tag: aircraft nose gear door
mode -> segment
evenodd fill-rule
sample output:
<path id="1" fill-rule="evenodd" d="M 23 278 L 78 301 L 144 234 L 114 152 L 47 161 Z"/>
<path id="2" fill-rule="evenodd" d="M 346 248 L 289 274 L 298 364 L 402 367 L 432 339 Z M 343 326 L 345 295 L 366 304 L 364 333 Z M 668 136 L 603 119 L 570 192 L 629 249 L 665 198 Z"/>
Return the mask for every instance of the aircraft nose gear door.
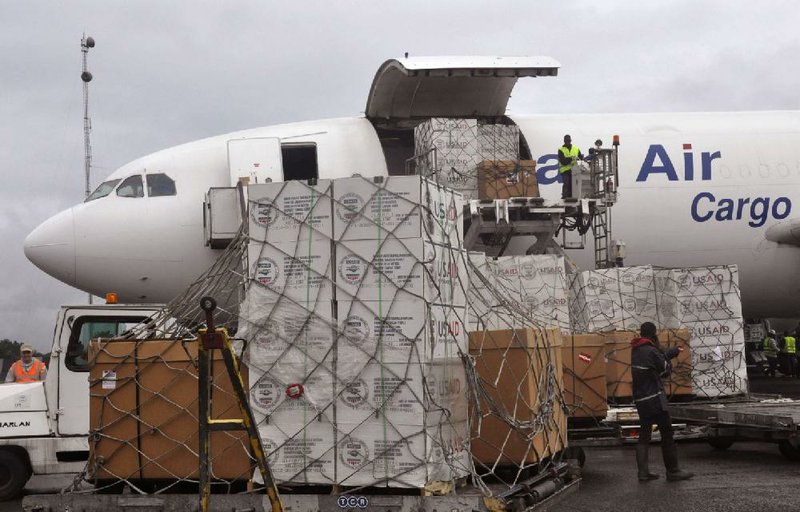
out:
<path id="1" fill-rule="evenodd" d="M 245 185 L 271 181 L 278 182 L 283 181 L 282 157 L 280 139 L 276 138 L 250 138 L 228 140 L 228 163 L 231 181 L 230 186 L 236 186 L 239 181 L 243 180 Z"/>

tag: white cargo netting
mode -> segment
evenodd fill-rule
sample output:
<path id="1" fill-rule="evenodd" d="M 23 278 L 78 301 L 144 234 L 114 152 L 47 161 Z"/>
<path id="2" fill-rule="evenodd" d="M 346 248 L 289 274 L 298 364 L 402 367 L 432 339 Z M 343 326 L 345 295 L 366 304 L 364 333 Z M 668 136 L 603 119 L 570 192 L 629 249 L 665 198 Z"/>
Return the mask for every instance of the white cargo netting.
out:
<path id="1" fill-rule="evenodd" d="M 331 486 L 337 493 L 384 487 L 455 492 L 466 480 L 492 496 L 553 467 L 567 445 L 567 417 L 601 418 L 608 404 L 630 399 L 630 342 L 642 321 L 656 322 L 663 345 L 684 347 L 667 387 L 669 395 L 712 397 L 746 392 L 737 269 L 733 266 L 696 269 L 619 268 L 568 274 L 563 256 L 521 255 L 493 258 L 463 249 L 464 195 L 418 175 L 270 183 L 250 186 L 247 224 L 218 262 L 146 327 L 115 341 L 95 343 L 96 368 L 90 376 L 93 407 L 90 465 L 86 476 L 106 487 L 127 483 L 137 492 L 171 489 L 197 481 L 197 402 L 190 390 L 196 388 L 195 330 L 205 324 L 199 298 L 212 295 L 221 306 L 215 317 L 238 341 L 247 372 L 250 401 L 275 479 L 284 487 Z M 220 488 L 237 493 L 254 473 L 245 438 L 237 433 L 216 433 L 212 440 L 212 472 Z M 215 365 L 215 418 L 233 415 L 230 386 Z M 104 388 L 109 373 L 115 372 L 115 389 Z"/>
<path id="2" fill-rule="evenodd" d="M 741 394 L 747 392 L 747 379 L 744 346 L 744 335 L 737 267 L 733 265 L 705 267 L 670 269 L 647 266 L 603 269 L 581 272 L 572 276 L 570 310 L 574 332 L 583 333 L 603 333 L 616 348 L 607 350 L 606 357 L 611 363 L 629 367 L 617 382 L 609 381 L 609 397 L 630 398 L 630 350 L 622 331 L 636 333 L 643 322 L 651 322 L 690 352 L 682 368 L 675 375 L 691 381 L 692 395 L 699 397 L 714 397 Z M 621 389 L 613 389 L 616 383 Z"/>
<path id="3" fill-rule="evenodd" d="M 463 249 L 463 195 L 416 175 L 378 179 L 357 177 L 327 181 L 273 183 L 249 186 L 249 234 L 238 237 L 219 263 L 151 323 L 151 331 L 165 338 L 185 338 L 204 321 L 198 298 L 217 294 L 222 308 L 217 319 L 243 341 L 242 359 L 249 372 L 250 401 L 275 479 L 284 486 L 333 486 L 345 491 L 376 487 L 456 489 L 469 479 L 489 495 L 547 469 L 566 444 L 566 418 L 561 400 L 560 328 L 568 328 L 563 259 L 552 257 L 521 257 L 525 276 L 504 276 L 499 263 L 492 260 L 489 272 Z M 222 468 L 214 475 L 234 491 L 238 481 L 252 477 L 240 468 L 252 462 L 240 437 L 229 441 L 224 455 L 212 450 L 212 468 Z M 101 420 L 94 434 L 94 450 L 116 443 L 129 455 L 167 466 L 137 438 L 120 438 Z M 111 472 L 111 459 L 95 459 L 89 474 L 108 486 L 123 481 L 146 493 L 142 471 Z M 104 407 L 159 435 L 168 425 L 144 424 L 135 409 L 116 408 L 114 393 L 98 396 Z M 167 356 L 147 361 L 137 360 L 139 375 L 147 364 L 163 365 L 192 377 L 190 367 L 182 367 Z M 197 480 L 196 474 L 173 469 L 174 485 Z M 491 313 L 468 325 L 471 312 L 488 303 Z M 236 442 L 243 455 L 237 464 L 229 446 Z M 181 450 L 195 453 L 188 435 Z M 196 411 L 196 403 L 180 404 L 185 410 Z M 92 384 L 93 395 L 102 385 L 98 378 Z M 121 359 L 133 359 L 136 354 L 129 350 Z M 559 300 L 540 300 L 542 292 Z M 470 295 L 472 280 L 480 293 Z M 147 341 L 133 344 L 139 353 Z M 546 318 L 557 309 L 556 322 Z M 157 476 L 168 478 L 169 466 Z M 151 338 L 150 331 L 133 333 Z"/>
<path id="4" fill-rule="evenodd" d="M 539 197 L 535 171 L 535 162 L 528 160 L 520 160 L 520 129 L 515 125 L 489 124 L 473 119 L 432 118 L 417 125 L 414 131 L 415 154 L 413 171 L 461 193 L 465 201 L 480 199 L 500 199 L 512 197 Z"/>

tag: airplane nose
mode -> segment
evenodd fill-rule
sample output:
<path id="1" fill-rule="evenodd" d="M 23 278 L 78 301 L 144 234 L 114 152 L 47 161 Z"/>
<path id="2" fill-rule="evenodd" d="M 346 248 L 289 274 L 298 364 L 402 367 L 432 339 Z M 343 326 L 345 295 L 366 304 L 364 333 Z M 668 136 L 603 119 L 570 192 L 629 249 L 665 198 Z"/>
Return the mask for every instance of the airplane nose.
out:
<path id="1" fill-rule="evenodd" d="M 43 222 L 28 235 L 24 242 L 24 251 L 27 258 L 35 265 L 48 274 L 74 287 L 76 280 L 76 263 L 74 217 L 73 209 L 69 209 L 61 212 Z"/>

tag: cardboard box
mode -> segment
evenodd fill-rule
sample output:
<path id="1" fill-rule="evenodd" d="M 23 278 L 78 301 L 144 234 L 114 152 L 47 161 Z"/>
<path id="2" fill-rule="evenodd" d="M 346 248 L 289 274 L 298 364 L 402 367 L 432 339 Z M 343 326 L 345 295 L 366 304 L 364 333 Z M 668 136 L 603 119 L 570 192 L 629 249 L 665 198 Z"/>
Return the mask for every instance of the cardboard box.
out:
<path id="1" fill-rule="evenodd" d="M 333 300 L 332 261 L 330 242 L 326 240 L 313 240 L 305 242 L 270 243 L 261 244 L 252 242 L 248 247 L 249 277 L 251 279 L 245 300 L 257 305 L 277 302 L 286 299 L 306 305 Z"/>
<path id="2" fill-rule="evenodd" d="M 690 336 L 690 343 L 692 362 L 692 377 L 694 392 L 697 396 L 712 397 L 741 394 L 747 392 L 747 374 L 746 369 L 743 322 L 739 319 L 730 319 L 687 323 L 686 327 Z"/>
<path id="3" fill-rule="evenodd" d="M 304 425 L 302 429 L 292 428 L 286 429 L 274 424 L 259 424 L 259 433 L 274 477 L 280 484 L 313 485 L 331 485 L 336 483 L 335 438 L 335 427 L 326 418 L 320 418 Z M 260 473 L 256 470 L 256 481 L 260 483 Z"/>
<path id="4" fill-rule="evenodd" d="M 420 176 L 393 176 L 376 179 L 360 177 L 344 178 L 334 181 L 334 215 L 333 224 L 335 240 L 372 240 L 422 238 L 432 242 L 460 247 L 463 240 L 464 199 L 461 194 Z"/>
<path id="5" fill-rule="evenodd" d="M 304 364 L 279 362 L 267 368 L 254 368 L 250 370 L 250 378 L 251 386 L 249 396 L 255 420 L 259 425 L 267 423 L 281 426 L 285 431 L 293 434 L 300 431 L 304 425 L 321 415 L 333 420 L 333 410 L 335 391 L 332 358 L 318 365 L 312 363 Z"/>
<path id="6" fill-rule="evenodd" d="M 449 361 L 443 360 L 426 364 L 377 363 L 371 362 L 362 365 L 361 370 L 348 380 L 341 381 L 341 390 L 337 398 L 337 423 L 355 424 L 377 422 L 387 422 L 393 425 L 413 425 L 436 424 L 448 420 L 467 420 L 467 385 L 465 371 L 461 360 L 455 359 Z"/>
<path id="7" fill-rule="evenodd" d="M 333 319 L 332 302 L 320 301 L 307 308 L 285 299 L 276 303 L 256 304 L 252 301 L 245 301 L 240 309 L 237 337 L 248 341 L 248 361 L 255 367 L 264 367 L 279 361 L 287 363 L 320 362 L 330 356 L 336 340 L 336 324 Z"/>
<path id="8" fill-rule="evenodd" d="M 425 427 L 418 425 L 412 426 L 373 422 L 361 424 L 340 424 L 337 448 L 337 484 L 345 486 L 402 487 L 423 488 L 429 483 L 452 480 L 468 474 L 469 434 L 466 422 L 447 423 Z"/>
<path id="9" fill-rule="evenodd" d="M 562 352 L 564 364 L 564 398 L 570 417 L 591 417 L 598 418 L 605 417 L 608 408 L 607 401 L 605 347 L 605 337 L 597 334 L 578 334 L 570 336 L 564 336 Z"/>
<path id="10" fill-rule="evenodd" d="M 566 333 L 571 332 L 570 309 L 566 291 L 565 269 L 563 257 L 551 255 L 529 255 L 517 257 L 521 287 L 522 305 L 528 317 L 537 325 L 547 327 L 555 327 Z"/>
<path id="11" fill-rule="evenodd" d="M 460 306 L 465 306 L 468 281 L 466 259 L 466 252 L 418 239 L 390 239 L 383 241 L 359 240 L 336 243 L 337 300 L 356 300 L 389 304 L 410 295 L 431 303 Z"/>
<path id="12" fill-rule="evenodd" d="M 665 389 L 669 397 L 690 395 L 694 394 L 692 374 L 692 357 L 690 332 L 686 329 L 669 330 L 665 345 L 667 348 L 675 346 L 679 347 L 681 350 L 677 357 L 672 360 L 672 372 L 665 380 Z"/>
<path id="13" fill-rule="evenodd" d="M 340 376 L 356 375 L 367 360 L 389 363 L 419 363 L 427 360 L 427 354 L 431 351 L 428 346 L 429 322 L 429 305 L 421 299 L 414 300 L 410 294 L 408 300 L 396 300 L 386 304 L 378 302 L 338 301 L 339 336 L 337 345 L 339 365 L 337 371 Z"/>
<path id="14" fill-rule="evenodd" d="M 468 353 L 468 347 L 466 323 L 467 314 L 466 308 L 453 306 L 439 305 L 431 305 L 429 310 L 430 316 L 429 326 L 430 330 L 429 339 L 431 352 L 427 354 L 434 361 L 440 360 L 459 359 Z"/>
<path id="15" fill-rule="evenodd" d="M 99 437 L 90 441 L 92 462 L 98 468 L 93 476 L 97 479 L 198 479 L 198 385 L 195 366 L 197 354 L 196 343 L 170 340 L 154 340 L 141 342 L 117 341 L 93 342 L 89 351 L 94 363 L 90 371 L 90 430 L 99 432 Z M 210 454 L 213 477 L 221 479 L 249 479 L 252 474 L 246 433 L 238 432 L 212 432 Z M 216 350 L 212 370 L 215 376 L 211 417 L 217 419 L 241 417 L 220 353 Z"/>
<path id="16" fill-rule="evenodd" d="M 484 160 L 479 165 L 477 170 L 478 182 L 478 198 L 483 199 L 506 199 L 514 197 L 539 197 L 539 192 L 536 173 L 536 162 L 532 160 L 513 161 L 509 160 Z"/>
<path id="17" fill-rule="evenodd" d="M 467 352 L 466 331 L 464 325 L 467 310 L 463 307 L 431 305 L 408 294 L 407 298 L 389 303 L 348 301 L 338 301 L 337 306 L 340 325 L 337 347 L 338 355 L 338 372 L 340 376 L 353 375 L 362 367 L 365 360 L 372 360 L 387 363 L 423 363 L 435 360 L 458 358 Z"/>
<path id="18" fill-rule="evenodd" d="M 630 342 L 635 338 L 639 337 L 638 331 L 615 331 L 602 334 L 606 341 L 606 379 L 608 400 L 612 403 L 630 403 L 632 399 L 631 348 Z M 659 332 L 659 338 L 663 337 Z"/>
<path id="19" fill-rule="evenodd" d="M 736 265 L 700 267 L 677 269 L 655 269 L 659 325 L 670 328 L 678 328 L 697 322 L 734 319 L 741 318 L 741 299 L 738 282 L 738 269 Z"/>
<path id="20" fill-rule="evenodd" d="M 323 179 L 315 182 L 298 180 L 250 185 L 247 189 L 249 208 L 249 235 L 252 240 L 269 243 L 330 239 L 333 233 L 332 206 L 332 181 Z"/>
<path id="21" fill-rule="evenodd" d="M 746 366 L 743 361 L 743 357 L 723 352 L 721 357 L 719 352 L 702 348 L 693 350 L 692 376 L 694 392 L 697 396 L 710 398 L 743 394 L 747 392 L 748 387 Z"/>
<path id="22" fill-rule="evenodd" d="M 606 333 L 602 335 L 606 340 L 606 367 L 607 393 L 610 402 L 629 403 L 632 396 L 631 350 L 630 342 L 639 336 L 638 331 L 618 331 Z M 689 345 L 689 350 L 682 352 L 673 363 L 676 368 L 675 372 L 665 382 L 664 390 L 669 396 L 677 394 L 692 394 L 692 384 L 686 380 L 688 375 L 693 375 L 694 369 L 689 367 L 689 356 L 695 349 Z M 691 331 L 683 330 L 660 330 L 657 334 L 661 345 L 664 349 L 674 345 L 686 347 Z"/>
<path id="23" fill-rule="evenodd" d="M 536 330 L 532 329 L 469 332 L 470 352 L 476 359 L 475 368 L 482 385 L 491 398 L 505 413 L 519 421 L 536 423 L 537 427 L 529 429 L 513 429 L 499 417 L 493 414 L 486 403 L 479 403 L 478 421 L 472 425 L 472 454 L 477 463 L 490 467 L 496 464 L 516 466 L 540 461 L 562 450 L 567 444 L 566 412 L 562 408 L 560 398 L 563 386 L 561 334 L 557 329 Z M 548 383 L 540 388 L 541 382 Z"/>
<path id="24" fill-rule="evenodd" d="M 484 124 L 478 126 L 478 142 L 480 155 L 485 160 L 519 160 L 519 153 L 520 137 L 519 128 L 515 126 Z"/>
<path id="25" fill-rule="evenodd" d="M 477 199 L 477 166 L 482 159 L 478 139 L 478 128 L 476 119 L 457 119 L 433 118 L 417 125 L 414 131 L 416 155 L 427 155 L 419 172 L 433 179 L 438 183 L 462 193 L 465 201 Z"/>
<path id="26" fill-rule="evenodd" d="M 601 269 L 583 272 L 577 275 L 573 284 L 573 321 L 577 329 L 584 329 L 589 332 L 601 332 L 617 330 L 637 330 L 642 323 L 649 321 L 664 327 L 659 321 L 655 274 L 651 266 Z"/>

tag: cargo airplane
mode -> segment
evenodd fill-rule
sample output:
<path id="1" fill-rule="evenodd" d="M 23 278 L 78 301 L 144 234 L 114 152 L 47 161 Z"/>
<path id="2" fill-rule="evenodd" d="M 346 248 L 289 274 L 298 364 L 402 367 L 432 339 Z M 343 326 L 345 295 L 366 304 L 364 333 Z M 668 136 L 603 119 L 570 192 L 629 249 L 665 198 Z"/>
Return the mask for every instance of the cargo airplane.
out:
<path id="1" fill-rule="evenodd" d="M 538 181 L 544 197 L 558 197 L 561 188 L 556 153 L 565 133 L 585 152 L 597 137 L 609 140 L 614 133 L 621 137 L 619 200 L 613 211 L 613 237 L 627 242 L 626 265 L 650 264 L 672 267 L 738 263 L 745 315 L 752 317 L 797 317 L 800 309 L 800 217 L 796 206 L 800 198 L 800 111 L 567 115 L 505 115 L 510 94 L 518 78 L 556 76 L 560 64 L 548 57 L 425 57 L 389 60 L 380 67 L 371 86 L 364 116 L 286 124 L 230 133 L 169 148 L 130 162 L 112 173 L 87 200 L 44 221 L 25 240 L 25 254 L 37 267 L 67 284 L 100 296 L 114 290 L 124 302 L 164 302 L 174 297 L 213 262 L 222 251 L 205 246 L 201 207 L 208 188 L 233 186 L 243 175 L 255 182 L 342 177 L 358 173 L 367 177 L 403 173 L 406 161 L 414 155 L 413 126 L 430 116 L 475 118 L 519 126 L 522 158 L 536 160 Z M 258 146 L 259 162 L 248 169 L 231 163 L 254 147 Z M 591 256 L 576 259 L 590 265 Z"/>

